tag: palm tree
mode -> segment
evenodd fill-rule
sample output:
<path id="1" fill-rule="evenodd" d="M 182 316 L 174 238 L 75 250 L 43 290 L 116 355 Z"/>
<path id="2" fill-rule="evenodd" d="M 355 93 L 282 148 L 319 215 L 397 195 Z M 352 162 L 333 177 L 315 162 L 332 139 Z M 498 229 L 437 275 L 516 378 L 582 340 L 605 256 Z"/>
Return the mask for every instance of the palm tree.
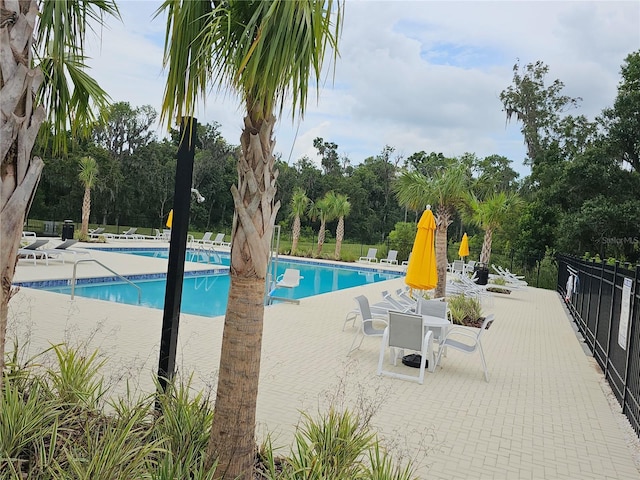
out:
<path id="1" fill-rule="evenodd" d="M 292 241 L 291 254 L 296 254 L 298 242 L 301 232 L 301 218 L 303 218 L 309 204 L 310 200 L 306 195 L 306 193 L 301 187 L 296 187 L 292 195 L 291 204 L 292 213 L 294 220 L 292 230 Z"/>
<path id="2" fill-rule="evenodd" d="M 510 192 L 495 192 L 482 201 L 478 200 L 475 196 L 471 195 L 468 200 L 468 208 L 470 212 L 470 220 L 485 231 L 481 253 L 479 260 L 480 262 L 488 265 L 491 253 L 492 236 L 494 232 L 500 228 L 508 218 L 516 214 L 524 202 L 516 193 Z"/>
<path id="3" fill-rule="evenodd" d="M 400 204 L 416 210 L 422 209 L 429 205 L 436 205 L 435 215 L 436 227 L 435 249 L 436 254 L 438 283 L 435 292 L 435 297 L 444 297 L 446 293 L 446 275 L 448 263 L 447 256 L 447 236 L 448 226 L 452 223 L 457 207 L 464 201 L 468 182 L 468 170 L 464 165 L 460 164 L 449 168 L 439 170 L 430 178 L 416 171 L 403 173 L 398 179 L 394 187 Z"/>
<path id="4" fill-rule="evenodd" d="M 38 184 L 44 164 L 40 157 L 32 157 L 32 151 L 39 133 L 44 133 L 44 142 L 49 139 L 55 153 L 64 153 L 69 129 L 73 138 L 88 133 L 88 128 L 95 123 L 97 116 L 93 114 L 106 106 L 108 96 L 85 71 L 83 48 L 87 29 L 100 30 L 93 23 L 104 24 L 106 15 L 119 16 L 116 6 L 111 0 L 80 0 L 73 2 L 26 0 L 11 2 L 0 1 L 0 95 L 3 113 L 0 117 L 0 160 L 2 164 L 0 198 L 0 383 L 1 388 L 9 300 L 23 224 Z M 46 120 L 46 128 L 41 132 L 41 127 Z"/>
<path id="5" fill-rule="evenodd" d="M 168 13 L 165 52 L 165 63 L 168 73 L 161 118 L 170 123 L 176 118 L 192 115 L 199 99 L 208 95 L 212 85 L 239 95 L 246 109 L 240 141 L 241 154 L 238 160 L 238 185 L 231 188 L 235 208 L 232 235 L 229 296 L 224 328 L 214 416 L 207 453 L 207 466 L 218 461 L 218 470 L 226 478 L 252 479 L 255 453 L 255 418 L 259 376 L 264 308 L 264 293 L 274 221 L 281 204 L 275 201 L 277 173 L 275 169 L 273 130 L 277 115 L 281 114 L 285 106 L 292 107 L 292 114 L 304 115 L 311 74 L 319 84 L 324 58 L 332 48 L 335 54 L 342 21 L 342 6 L 340 1 L 303 0 L 293 2 L 286 0 L 254 1 L 235 0 L 215 1 L 165 0 L 162 6 Z"/>
<path id="6" fill-rule="evenodd" d="M 335 258 L 336 260 L 340 258 L 341 247 L 344 236 L 344 218 L 349 215 L 351 209 L 351 205 L 346 195 L 340 194 L 336 194 L 332 191 L 328 193 L 331 198 L 330 202 L 333 213 L 333 218 L 338 218 L 338 223 L 336 229 L 336 239 Z"/>
<path id="7" fill-rule="evenodd" d="M 309 214 L 313 220 L 320 220 L 320 225 L 318 233 L 317 247 L 316 256 L 320 256 L 322 251 L 325 238 L 326 228 L 326 223 L 334 218 L 332 202 L 328 192 L 323 198 L 315 202 L 309 209 Z"/>
<path id="8" fill-rule="evenodd" d="M 79 174 L 79 178 L 84 187 L 84 192 L 82 210 L 82 216 L 81 237 L 85 239 L 88 235 L 88 228 L 91 205 L 91 190 L 94 186 L 97 178 L 98 168 L 96 160 L 92 157 L 82 157 L 79 161 L 80 170 Z"/>

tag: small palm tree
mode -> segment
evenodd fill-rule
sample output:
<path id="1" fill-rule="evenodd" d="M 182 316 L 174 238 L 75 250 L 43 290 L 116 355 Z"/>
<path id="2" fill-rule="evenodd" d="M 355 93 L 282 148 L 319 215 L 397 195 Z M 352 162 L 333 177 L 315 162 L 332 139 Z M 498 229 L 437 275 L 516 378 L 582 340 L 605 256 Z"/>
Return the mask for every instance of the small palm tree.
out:
<path id="1" fill-rule="evenodd" d="M 318 231 L 318 235 L 316 256 L 320 256 L 322 252 L 323 246 L 325 239 L 326 225 L 327 221 L 331 221 L 333 218 L 332 206 L 330 203 L 330 199 L 326 193 L 325 197 L 313 203 L 309 210 L 309 214 L 312 220 L 320 220 L 320 226 Z"/>
<path id="2" fill-rule="evenodd" d="M 296 254 L 298 242 L 301 232 L 301 218 L 303 218 L 310 202 L 310 199 L 306 196 L 306 192 L 302 188 L 298 187 L 294 190 L 291 201 L 292 215 L 294 219 L 292 230 L 292 241 L 291 254 Z"/>
<path id="3" fill-rule="evenodd" d="M 351 205 L 346 195 L 340 194 L 336 194 L 332 191 L 328 193 L 330 198 L 330 202 L 333 213 L 332 218 L 338 218 L 338 223 L 336 229 L 336 238 L 335 259 L 339 259 L 340 255 L 341 247 L 344 236 L 344 218 L 349 215 L 351 209 Z"/>
<path id="4" fill-rule="evenodd" d="M 448 264 L 447 255 L 447 238 L 448 226 L 452 223 L 454 215 L 457 209 L 465 200 L 469 176 L 467 168 L 463 164 L 440 170 L 430 178 L 418 172 L 405 172 L 398 179 L 394 187 L 400 204 L 416 210 L 422 209 L 429 205 L 436 205 L 435 215 L 436 225 L 436 234 L 435 245 L 438 283 L 435 292 L 435 297 L 444 297 L 446 293 L 447 268 Z"/>
<path id="5" fill-rule="evenodd" d="M 96 160 L 92 157 L 82 157 L 79 161 L 80 170 L 79 174 L 79 178 L 84 187 L 84 192 L 82 210 L 82 223 L 80 236 L 83 238 L 87 238 L 88 234 L 88 228 L 91 205 L 91 190 L 95 185 L 98 172 L 98 168 Z"/>
<path id="6" fill-rule="evenodd" d="M 523 200 L 516 193 L 510 192 L 497 192 L 492 194 L 483 201 L 478 200 L 475 196 L 471 195 L 468 200 L 467 204 L 471 214 L 469 219 L 485 231 L 481 253 L 479 260 L 483 263 L 488 264 L 490 260 L 492 240 L 493 233 L 501 227 L 508 218 L 516 214 L 523 204 Z"/>

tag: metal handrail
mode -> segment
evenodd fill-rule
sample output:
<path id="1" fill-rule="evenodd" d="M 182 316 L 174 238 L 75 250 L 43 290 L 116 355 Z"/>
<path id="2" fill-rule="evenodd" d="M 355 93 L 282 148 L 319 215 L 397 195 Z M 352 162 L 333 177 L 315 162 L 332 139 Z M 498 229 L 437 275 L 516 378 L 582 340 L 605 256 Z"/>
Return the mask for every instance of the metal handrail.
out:
<path id="1" fill-rule="evenodd" d="M 141 288 L 131 281 L 113 270 L 109 267 L 97 260 L 92 258 L 93 259 L 81 259 L 74 262 L 72 281 L 71 288 L 71 299 L 74 299 L 75 286 L 77 280 L 76 276 L 77 264 L 84 262 L 94 262 L 98 264 L 112 273 L 116 276 L 135 287 L 138 291 L 138 305 L 142 304 L 141 303 Z"/>

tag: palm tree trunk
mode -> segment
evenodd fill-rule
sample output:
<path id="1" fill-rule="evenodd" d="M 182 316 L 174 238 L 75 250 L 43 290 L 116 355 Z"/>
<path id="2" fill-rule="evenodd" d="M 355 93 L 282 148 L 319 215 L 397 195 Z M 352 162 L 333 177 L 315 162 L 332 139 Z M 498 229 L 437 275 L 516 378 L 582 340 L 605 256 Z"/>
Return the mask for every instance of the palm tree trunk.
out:
<path id="1" fill-rule="evenodd" d="M 435 234 L 435 248 L 437 263 L 437 277 L 438 281 L 435 292 L 435 297 L 440 298 L 446 296 L 447 268 L 448 264 L 447 253 L 447 237 L 448 223 L 439 221 L 437 223 Z"/>
<path id="2" fill-rule="evenodd" d="M 224 327 L 215 408 L 206 462 L 209 467 L 217 460 L 216 478 L 252 480 L 256 447 L 255 438 L 255 423 L 262 340 L 265 284 L 270 252 L 270 245 L 276 215 L 280 207 L 280 202 L 275 202 L 277 172 L 274 172 L 273 142 L 272 136 L 275 117 L 257 121 L 245 116 L 245 127 L 241 136 L 242 154 L 238 161 L 238 185 L 231 188 L 235 209 L 232 231 L 232 240 L 230 274 L 231 281 Z"/>
<path id="3" fill-rule="evenodd" d="M 84 193 L 82 209 L 82 218 L 81 235 L 83 238 L 88 236 L 88 228 L 90 211 L 91 203 L 91 192 L 90 188 L 86 187 Z"/>
<path id="4" fill-rule="evenodd" d="M 297 247 L 301 231 L 301 223 L 300 218 L 297 214 L 294 219 L 293 228 L 293 236 L 292 241 L 291 254 L 295 254 L 296 250 L 297 252 Z"/>
<path id="5" fill-rule="evenodd" d="M 8 6 L 4 1 L 0 1 L 0 93 L 3 113 L 0 117 L 0 160 L 2 167 L 0 171 L 0 366 L 0 390 L 3 376 L 8 308 L 8 303 L 13 292 L 11 285 L 14 276 L 24 220 L 38 184 L 43 166 L 42 159 L 31 155 L 39 128 L 46 115 L 43 106 L 33 107 L 34 94 L 43 78 L 42 71 L 31 69 L 33 29 L 39 12 L 36 0 L 13 2 Z M 10 11 L 6 8 L 19 7 L 19 12 Z"/>
<path id="6" fill-rule="evenodd" d="M 325 238 L 325 235 L 326 223 L 324 219 L 321 222 L 320 228 L 318 233 L 317 252 L 317 257 L 321 254 Z"/>
<path id="7" fill-rule="evenodd" d="M 485 232 L 480 258 L 480 262 L 488 266 L 491 252 L 492 238 L 493 228 L 487 228 Z"/>
<path id="8" fill-rule="evenodd" d="M 344 216 L 340 216 L 338 222 L 336 230 L 336 239 L 335 260 L 339 260 L 340 256 L 341 246 L 343 240 L 344 234 Z"/>

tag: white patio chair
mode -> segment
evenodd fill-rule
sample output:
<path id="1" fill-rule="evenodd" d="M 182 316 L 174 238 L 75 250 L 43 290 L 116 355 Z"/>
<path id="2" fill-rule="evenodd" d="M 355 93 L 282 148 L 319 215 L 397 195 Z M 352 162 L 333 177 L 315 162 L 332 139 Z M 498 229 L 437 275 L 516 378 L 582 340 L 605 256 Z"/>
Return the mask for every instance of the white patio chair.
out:
<path id="1" fill-rule="evenodd" d="M 482 346 L 481 339 L 485 331 L 490 327 L 494 320 L 494 315 L 491 314 L 486 316 L 480 329 L 476 329 L 471 327 L 459 326 L 455 326 L 449 329 L 441 343 L 436 362 L 439 366 L 443 350 L 449 347 L 460 351 L 464 353 L 471 354 L 478 351 L 480 355 L 486 382 L 490 381 L 486 362 Z M 464 341 L 454 338 L 455 337 L 463 337 Z"/>
<path id="2" fill-rule="evenodd" d="M 388 325 L 384 331 L 380 350 L 377 374 L 404 380 L 415 381 L 423 385 L 425 370 L 428 364 L 429 371 L 434 371 L 436 363 L 433 352 L 433 331 L 424 331 L 422 316 L 420 315 L 402 312 L 389 311 Z M 418 375 L 412 375 L 384 369 L 384 358 L 386 349 L 391 348 L 392 362 L 396 366 L 398 356 L 403 356 L 405 349 L 420 353 L 421 357 Z"/>
<path id="3" fill-rule="evenodd" d="M 463 274 L 464 270 L 464 262 L 461 260 L 454 260 L 449 266 L 449 271 L 452 273 L 459 274 Z"/>
<path id="4" fill-rule="evenodd" d="M 359 327 L 355 334 L 347 355 L 350 355 L 354 350 L 359 349 L 365 337 L 370 336 L 375 336 L 382 337 L 385 329 L 376 328 L 375 322 L 383 323 L 386 328 L 387 324 L 387 319 L 388 311 L 385 312 L 385 316 L 372 314 L 367 297 L 361 295 L 354 298 L 358 304 L 359 316 L 361 320 Z M 354 348 L 358 337 L 361 337 L 358 345 Z"/>
<path id="5" fill-rule="evenodd" d="M 358 261 L 361 262 L 373 263 L 378 262 L 377 256 L 377 248 L 369 248 L 368 252 L 366 256 L 361 257 L 360 256 Z"/>
<path id="6" fill-rule="evenodd" d="M 463 266 L 463 273 L 467 274 L 468 275 L 473 275 L 476 262 L 477 261 L 471 260 L 470 260 L 465 264 Z"/>
<path id="7" fill-rule="evenodd" d="M 369 304 L 367 299 L 367 303 L 369 306 L 369 310 L 373 317 L 382 319 L 386 321 L 388 314 L 388 310 L 395 310 L 394 306 L 384 301 Z M 355 322 L 361 315 L 360 306 L 348 312 L 345 317 L 342 330 L 344 331 L 347 323 L 351 322 L 352 326 L 353 326 Z"/>
<path id="8" fill-rule="evenodd" d="M 287 288 L 294 288 L 299 286 L 300 280 L 305 277 L 300 275 L 300 270 L 287 268 L 284 273 L 278 276 L 276 280 L 276 287 L 278 288 L 282 287 Z"/>
<path id="9" fill-rule="evenodd" d="M 398 264 L 397 259 L 398 250 L 389 250 L 387 256 L 387 258 L 380 259 L 380 263 L 383 264 L 396 265 Z"/>

